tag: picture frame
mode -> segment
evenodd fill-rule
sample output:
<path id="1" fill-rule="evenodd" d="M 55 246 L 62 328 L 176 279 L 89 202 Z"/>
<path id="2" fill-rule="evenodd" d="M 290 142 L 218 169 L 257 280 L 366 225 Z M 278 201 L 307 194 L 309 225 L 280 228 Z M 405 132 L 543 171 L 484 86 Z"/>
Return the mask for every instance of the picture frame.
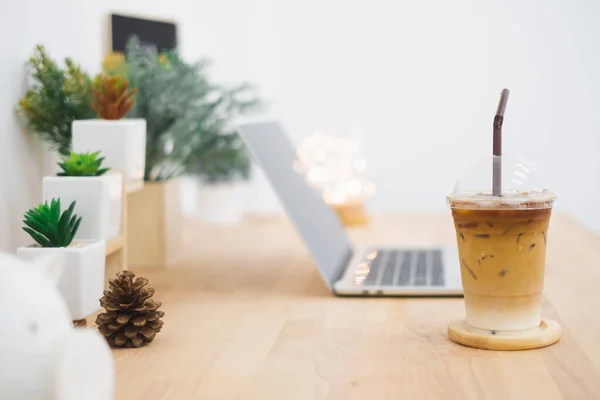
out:
<path id="1" fill-rule="evenodd" d="M 143 18 L 113 13 L 109 15 L 110 27 L 110 51 L 115 52 L 125 52 L 126 45 L 129 39 L 133 36 L 137 36 L 142 46 L 149 48 L 158 53 L 175 49 L 177 42 L 177 26 L 175 22 L 171 21 Z"/>

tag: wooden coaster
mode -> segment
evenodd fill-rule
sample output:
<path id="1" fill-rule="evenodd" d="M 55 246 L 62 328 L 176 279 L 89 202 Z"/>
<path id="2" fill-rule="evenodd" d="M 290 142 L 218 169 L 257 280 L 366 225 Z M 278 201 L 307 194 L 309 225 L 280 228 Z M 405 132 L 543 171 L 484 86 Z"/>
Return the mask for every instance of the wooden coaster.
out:
<path id="1" fill-rule="evenodd" d="M 456 343 L 469 347 L 481 349 L 506 351 L 535 349 L 551 345 L 559 341 L 561 336 L 561 326 L 555 321 L 544 318 L 541 322 L 539 328 L 520 332 L 501 331 L 497 331 L 493 334 L 484 330 L 471 327 L 464 319 L 452 321 L 448 326 L 448 335 L 449 339 Z"/>

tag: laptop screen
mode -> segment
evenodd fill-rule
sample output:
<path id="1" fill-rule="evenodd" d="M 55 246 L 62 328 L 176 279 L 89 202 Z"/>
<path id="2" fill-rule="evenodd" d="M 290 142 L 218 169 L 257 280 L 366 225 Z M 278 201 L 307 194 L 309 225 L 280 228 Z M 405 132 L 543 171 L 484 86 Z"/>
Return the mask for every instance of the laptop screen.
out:
<path id="1" fill-rule="evenodd" d="M 296 151 L 279 124 L 272 122 L 242 125 L 238 128 L 238 132 L 246 143 L 257 162 L 261 166 L 296 228 L 318 265 L 320 271 L 327 285 L 331 288 L 335 280 L 338 279 L 351 254 L 351 244 L 334 210 L 326 204 L 318 191 L 309 187 L 305 181 L 304 176 L 296 172 L 293 167 L 294 163 L 297 159 Z"/>

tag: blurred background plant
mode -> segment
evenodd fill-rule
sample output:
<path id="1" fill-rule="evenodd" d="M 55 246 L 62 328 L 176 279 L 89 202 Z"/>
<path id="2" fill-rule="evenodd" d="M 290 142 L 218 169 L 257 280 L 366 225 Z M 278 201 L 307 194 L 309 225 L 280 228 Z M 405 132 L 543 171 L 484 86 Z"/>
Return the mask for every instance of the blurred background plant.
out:
<path id="1" fill-rule="evenodd" d="M 131 88 L 137 88 L 136 101 L 127 118 L 142 118 L 147 120 L 146 160 L 145 181 L 163 181 L 175 177 L 183 172 L 185 159 L 177 149 L 185 137 L 186 120 L 192 116 L 194 104 L 206 89 L 207 83 L 201 73 L 201 65 L 190 65 L 182 61 L 174 51 L 160 55 L 141 46 L 137 38 L 132 38 L 128 43 L 125 58 L 112 54 L 104 64 L 104 72 L 109 75 L 122 75 L 129 80 Z"/>
<path id="2" fill-rule="evenodd" d="M 83 119 L 93 118 L 95 114 L 91 106 L 92 96 L 92 84 L 89 75 L 70 59 L 65 59 L 66 68 L 62 68 L 51 58 L 42 45 L 38 45 L 28 63 L 34 83 L 18 104 L 19 111 L 27 118 L 27 127 L 60 154 L 66 156 L 70 155 L 72 120 Z"/>
<path id="3" fill-rule="evenodd" d="M 236 133 L 224 134 L 212 131 L 201 131 L 199 135 L 202 137 L 202 143 L 195 146 L 192 151 L 186 163 L 186 174 L 199 178 L 204 184 L 209 184 L 249 179 L 251 165 L 249 155 L 242 140 Z"/>
<path id="4" fill-rule="evenodd" d="M 109 54 L 102 65 L 106 75 L 120 75 L 129 80 L 130 86 L 137 89 L 136 102 L 126 118 L 145 118 L 147 123 L 146 165 L 145 180 L 150 181 L 168 180 L 184 173 L 195 175 L 210 181 L 237 177 L 248 178 L 250 165 L 245 149 L 228 126 L 234 116 L 256 109 L 260 103 L 252 87 L 248 85 L 226 88 L 211 83 L 207 75 L 209 61 L 205 58 L 194 64 L 185 63 L 175 50 L 159 54 L 142 46 L 137 38 L 133 37 L 128 43 L 125 55 Z"/>
<path id="5" fill-rule="evenodd" d="M 250 175 L 250 158 L 245 145 L 232 126 L 232 122 L 237 116 L 258 110 L 261 105 L 253 87 L 249 85 L 244 84 L 230 89 L 213 86 L 212 92 L 207 94 L 198 105 L 198 109 L 194 119 L 186 143 L 182 148 L 186 155 L 185 170 L 187 174 L 198 178 L 205 183 L 213 183 L 248 179 Z"/>

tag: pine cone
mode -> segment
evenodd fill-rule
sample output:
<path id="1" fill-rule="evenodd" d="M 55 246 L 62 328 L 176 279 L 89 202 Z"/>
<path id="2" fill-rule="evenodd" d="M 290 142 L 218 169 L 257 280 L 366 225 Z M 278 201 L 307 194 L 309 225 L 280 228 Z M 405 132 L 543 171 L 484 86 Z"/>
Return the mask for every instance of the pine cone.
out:
<path id="1" fill-rule="evenodd" d="M 154 294 L 154 288 L 144 288 L 148 283 L 148 279 L 139 277 L 134 281 L 135 274 L 130 271 L 117 272 L 117 277 L 109 280 L 110 290 L 105 290 L 104 295 L 100 300 L 100 304 L 108 311 L 98 315 L 96 321 L 100 331 L 106 338 L 109 344 L 114 347 L 139 347 L 152 341 L 157 333 L 161 330 L 164 322 L 159 319 L 164 316 L 164 312 L 156 310 L 163 304 L 151 298 Z"/>

